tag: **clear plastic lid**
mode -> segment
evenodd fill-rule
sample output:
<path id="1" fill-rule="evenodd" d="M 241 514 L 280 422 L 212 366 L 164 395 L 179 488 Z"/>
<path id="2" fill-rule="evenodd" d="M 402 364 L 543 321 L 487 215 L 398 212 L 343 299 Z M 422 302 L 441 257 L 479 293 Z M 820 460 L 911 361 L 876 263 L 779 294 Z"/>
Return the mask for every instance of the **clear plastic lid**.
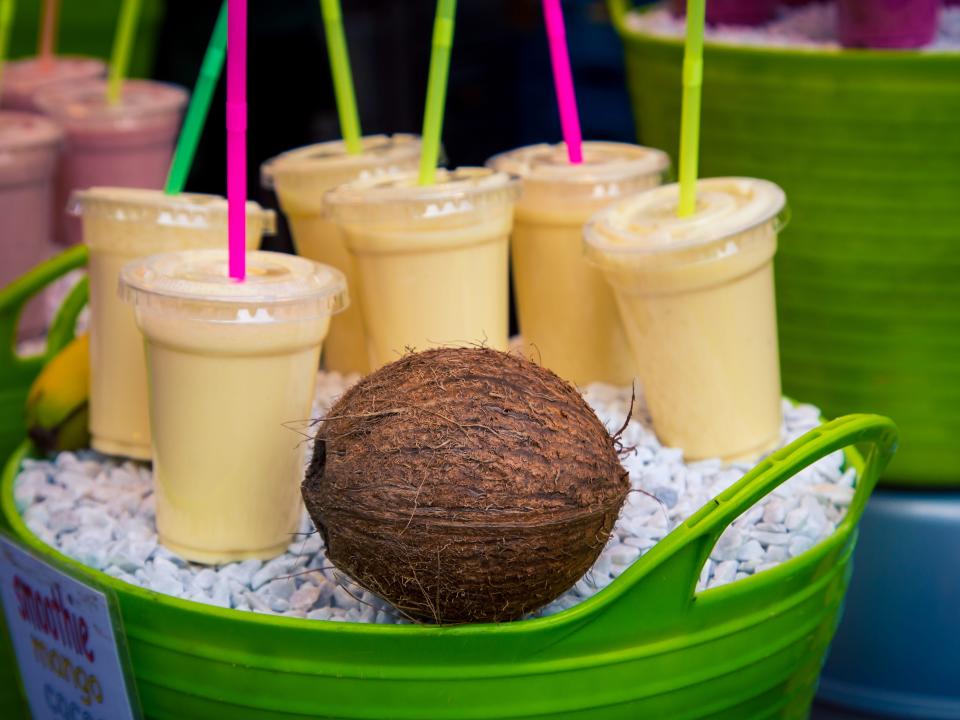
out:
<path id="1" fill-rule="evenodd" d="M 188 100 L 187 90 L 175 85 L 147 80 L 124 80 L 120 101 L 114 104 L 107 102 L 107 80 L 88 80 L 75 83 L 60 83 L 40 90 L 35 97 L 35 103 L 41 111 L 69 126 L 90 126 L 116 125 L 131 127 L 150 123 L 169 114 L 180 114 Z"/>
<path id="2" fill-rule="evenodd" d="M 630 196 L 595 214 L 585 226 L 584 235 L 588 256 L 597 261 L 612 257 L 644 257 L 665 256 L 706 247 L 772 221 L 777 232 L 787 223 L 786 200 L 783 189 L 769 181 L 750 178 L 730 177 L 698 180 L 696 211 L 685 218 L 677 215 L 679 184 L 664 185 Z"/>
<path id="3" fill-rule="evenodd" d="M 0 111 L 0 152 L 7 152 L 37 148 L 56 144 L 62 140 L 63 134 L 59 126 L 51 120 L 35 114 L 19 112 Z"/>
<path id="4" fill-rule="evenodd" d="M 405 172 L 387 176 L 362 178 L 329 191 L 325 197 L 325 206 L 329 215 L 339 223 L 358 224 L 441 218 L 449 219 L 458 215 L 468 216 L 511 208 L 519 193 L 519 182 L 507 174 L 489 168 L 465 167 L 454 170 L 437 169 L 433 185 L 418 185 L 418 172 Z"/>
<path id="5" fill-rule="evenodd" d="M 100 59 L 78 56 L 55 56 L 51 58 L 45 59 L 34 57 L 11 61 L 5 64 L 3 70 L 3 90 L 18 94 L 29 94 L 44 86 L 65 81 L 75 81 L 101 77 L 106 74 L 106 64 Z"/>
<path id="6" fill-rule="evenodd" d="M 662 177 L 670 167 L 669 155 L 662 151 L 633 144 L 609 142 L 589 141 L 583 143 L 583 162 L 575 165 L 569 162 L 565 144 L 541 144 L 524 147 L 496 155 L 486 163 L 495 169 L 521 177 L 526 182 L 535 182 L 592 185 L 608 183 L 617 183 L 639 177 L 654 175 Z"/>
<path id="7" fill-rule="evenodd" d="M 396 134 L 392 136 L 380 135 L 366 136 L 361 139 L 363 152 L 359 154 L 349 154 L 342 140 L 313 144 L 285 152 L 264 163 L 261 168 L 261 185 L 269 189 L 274 188 L 277 176 L 309 176 L 320 174 L 343 179 L 332 181 L 336 184 L 358 177 L 375 169 L 406 169 L 417 164 L 421 150 L 420 136 L 409 134 Z"/>
<path id="8" fill-rule="evenodd" d="M 226 250 L 204 249 L 155 255 L 129 263 L 121 270 L 119 291 L 124 300 L 141 309 L 179 315 L 206 322 L 230 323 L 283 322 L 308 320 L 328 316 L 344 309 L 348 302 L 345 277 L 338 270 L 297 256 L 264 251 L 249 252 L 246 256 L 247 274 L 245 281 L 239 282 L 228 277 L 228 254 Z"/>

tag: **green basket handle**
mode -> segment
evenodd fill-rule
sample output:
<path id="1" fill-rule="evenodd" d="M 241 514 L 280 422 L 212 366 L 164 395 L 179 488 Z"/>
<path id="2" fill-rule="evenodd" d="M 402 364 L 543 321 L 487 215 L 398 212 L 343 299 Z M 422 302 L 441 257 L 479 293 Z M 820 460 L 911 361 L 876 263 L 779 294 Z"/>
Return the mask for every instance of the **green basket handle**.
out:
<path id="1" fill-rule="evenodd" d="M 682 622 L 696 597 L 696 586 L 703 568 L 719 537 L 731 523 L 773 490 L 802 470 L 833 452 L 858 444 L 870 446 L 858 480 L 855 495 L 841 526 L 855 527 L 880 476 L 894 454 L 898 440 L 898 430 L 890 419 L 876 415 L 858 414 L 841 417 L 812 430 L 764 460 L 728 489 L 709 502 L 637 561 L 603 592 L 595 596 L 592 611 L 596 613 L 593 630 L 623 633 L 621 628 L 634 626 L 636 617 L 655 617 L 659 628 L 675 627 L 674 621 Z"/>
<path id="2" fill-rule="evenodd" d="M 0 375 L 18 373 L 37 364 L 42 364 L 52 357 L 73 339 L 76 320 L 88 299 L 88 286 L 86 278 L 78 282 L 61 305 L 48 333 L 46 348 L 41 355 L 29 358 L 20 357 L 16 351 L 16 333 L 19 317 L 26 302 L 56 280 L 71 271 L 86 266 L 88 252 L 85 246 L 79 244 L 42 263 L 0 290 Z"/>

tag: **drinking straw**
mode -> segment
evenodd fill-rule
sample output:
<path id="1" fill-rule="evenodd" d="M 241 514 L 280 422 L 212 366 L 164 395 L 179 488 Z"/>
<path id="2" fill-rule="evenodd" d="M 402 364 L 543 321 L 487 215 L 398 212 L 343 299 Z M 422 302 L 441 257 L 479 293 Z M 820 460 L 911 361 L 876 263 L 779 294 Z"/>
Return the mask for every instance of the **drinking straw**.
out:
<path id="1" fill-rule="evenodd" d="M 564 21 L 560 0 L 543 0 L 543 9 L 549 42 L 554 81 L 563 135 L 567 150 L 569 163 L 574 164 L 582 164 L 582 139 L 578 111 L 572 78 Z"/>
<path id="2" fill-rule="evenodd" d="M 228 0 L 227 100 L 226 105 L 228 228 L 229 277 L 241 282 L 245 277 L 245 208 L 247 191 L 246 184 L 246 133 L 247 113 L 246 90 L 247 22 L 247 0 Z"/>
<path id="3" fill-rule="evenodd" d="M 454 20 L 456 8 L 456 0 L 438 0 L 433 32 L 433 43 L 430 64 L 422 136 L 422 149 L 419 176 L 419 185 L 429 185 L 434 183 L 436 167 L 438 162 L 448 75 L 454 29 Z"/>
<path id="4" fill-rule="evenodd" d="M 41 67 L 48 70 L 52 65 L 52 59 L 56 42 L 57 22 L 60 0 L 45 0 L 43 8 L 43 16 L 38 43 L 38 55 L 41 61 Z"/>
<path id="5" fill-rule="evenodd" d="M 339 0 L 321 0 L 321 6 L 332 76 L 342 135 L 349 154 L 360 154 L 362 150 L 360 126 L 349 57 L 343 25 L 341 8 Z"/>
<path id="6" fill-rule="evenodd" d="M 169 195 L 182 192 L 189 174 L 201 134 L 207 117 L 213 94 L 221 74 L 226 54 L 227 32 L 227 0 L 223 1 L 212 35 L 205 54 L 173 156 L 164 191 Z"/>
<path id="7" fill-rule="evenodd" d="M 686 36 L 682 75 L 683 92 L 682 101 L 679 159 L 679 193 L 678 216 L 685 217 L 693 214 L 696 206 L 696 184 L 697 180 L 700 120 L 701 94 L 703 70 L 703 43 L 705 16 L 705 0 L 687 0 L 686 27 Z"/>
<path id="8" fill-rule="evenodd" d="M 3 69 L 5 64 L 7 53 L 10 33 L 15 6 L 15 0 L 0 0 L 0 88 L 2 88 Z"/>
<path id="9" fill-rule="evenodd" d="M 141 0 L 123 0 L 118 21 L 112 52 L 108 78 L 107 98 L 109 103 L 116 104 L 120 100 L 123 79 L 127 76 L 134 34 L 141 7 Z"/>

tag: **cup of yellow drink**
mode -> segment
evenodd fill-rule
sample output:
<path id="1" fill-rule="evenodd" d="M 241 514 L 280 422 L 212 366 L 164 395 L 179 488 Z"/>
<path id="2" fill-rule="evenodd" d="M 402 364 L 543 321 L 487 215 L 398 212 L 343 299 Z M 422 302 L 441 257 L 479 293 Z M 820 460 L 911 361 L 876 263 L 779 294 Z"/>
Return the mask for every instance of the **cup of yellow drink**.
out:
<path id="1" fill-rule="evenodd" d="M 399 358 L 408 349 L 423 350 L 431 347 L 481 345 L 505 351 L 508 339 L 508 243 L 518 183 L 507 174 L 486 168 L 462 168 L 454 171 L 438 170 L 434 185 L 418 186 L 416 172 L 360 179 L 331 190 L 326 197 L 327 212 L 341 229 L 358 277 L 354 293 L 360 298 L 371 370 Z"/>
<path id="2" fill-rule="evenodd" d="M 627 344 L 612 290 L 598 269 L 585 261 L 583 250 L 583 224 L 597 211 L 624 196 L 659 185 L 669 167 L 669 157 L 662 151 L 625 143 L 585 142 L 582 147 L 583 163 L 570 164 L 564 145 L 532 145 L 496 156 L 487 163 L 493 168 L 521 177 L 522 191 L 516 206 L 511 245 L 513 282 L 520 332 L 525 343 L 531 347 L 542 364 L 578 386 L 597 381 L 620 385 L 630 384 L 636 375 L 635 364 Z"/>
<path id="3" fill-rule="evenodd" d="M 302 511 L 299 488 L 303 478 L 305 445 L 301 431 L 309 422 L 321 347 L 333 315 L 347 304 L 345 280 L 339 271 L 296 256 L 267 252 L 247 253 L 247 278 L 240 283 L 228 277 L 226 250 L 188 250 L 136 260 L 123 268 L 120 279 L 122 299 L 131 304 L 145 341 L 154 447 L 154 472 L 157 526 L 160 540 L 167 548 L 192 561 L 215 564 L 246 558 L 268 558 L 284 551 L 297 529 Z"/>
<path id="4" fill-rule="evenodd" d="M 88 272 L 90 288 L 90 374 L 91 390 L 89 411 L 92 446 L 100 452 L 142 460 L 152 459 L 147 397 L 147 379 L 142 337 L 136 326 L 132 310 L 116 295 L 121 266 L 135 259 L 176 250 L 225 246 L 227 234 L 227 201 L 219 196 L 183 193 L 168 195 L 158 190 L 111 187 L 98 187 L 73 193 L 70 210 L 82 219 L 83 239 L 89 250 Z M 263 234 L 274 231 L 274 214 L 251 202 L 247 206 L 247 238 L 250 249 L 258 247 Z"/>
<path id="5" fill-rule="evenodd" d="M 360 154 L 349 154 L 343 141 L 323 142 L 285 152 L 266 162 L 261 169 L 262 184 L 276 191 L 281 209 L 288 219 L 296 251 L 299 255 L 334 267 L 343 272 L 351 289 L 357 285 L 353 263 L 337 228 L 323 212 L 323 200 L 326 192 L 341 184 L 360 178 L 369 178 L 417 168 L 421 146 L 420 139 L 415 135 L 398 134 L 392 136 L 378 135 L 361 138 L 363 150 Z M 356 372 L 363 373 L 369 371 L 369 359 L 359 298 L 354 297 L 349 308 L 334 318 L 324 346 L 322 362 L 325 369 L 346 373 Z"/>
<path id="6" fill-rule="evenodd" d="M 678 185 L 665 185 L 624 199 L 596 214 L 584 228 L 587 257 L 601 269 L 613 288 L 644 389 L 656 433 L 664 444 L 682 448 L 689 459 L 716 457 L 731 460 L 755 456 L 778 444 L 781 424 L 781 396 L 772 262 L 784 216 L 785 194 L 772 182 L 749 178 L 711 178 L 698 181 L 696 210 L 689 217 L 677 217 Z"/>

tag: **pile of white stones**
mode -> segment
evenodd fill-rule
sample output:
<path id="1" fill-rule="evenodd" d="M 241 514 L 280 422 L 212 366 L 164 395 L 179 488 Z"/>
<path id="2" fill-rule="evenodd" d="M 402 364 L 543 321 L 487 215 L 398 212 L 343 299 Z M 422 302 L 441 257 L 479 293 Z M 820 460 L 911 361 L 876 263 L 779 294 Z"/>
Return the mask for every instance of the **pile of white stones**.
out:
<path id="1" fill-rule="evenodd" d="M 51 461 L 27 461 L 15 484 L 15 501 L 28 527 L 44 542 L 81 563 L 125 582 L 161 593 L 226 608 L 317 619 L 389 623 L 406 621 L 386 603 L 357 587 L 328 563 L 320 539 L 307 518 L 285 554 L 266 562 L 252 560 L 213 567 L 191 564 L 167 550 L 157 542 L 151 472 L 148 466 L 109 459 L 93 452 L 63 453 Z M 661 447 L 652 431 L 641 397 L 620 440 L 633 450 L 622 459 L 635 492 L 631 492 L 608 544 L 591 570 L 572 589 L 536 614 L 553 614 L 576 604 L 609 584 L 670 531 L 747 472 L 749 464 L 726 465 L 714 460 L 684 464 L 682 450 Z M 833 532 L 854 495 L 855 471 L 843 469 L 843 454 L 836 452 L 795 476 L 733 523 L 721 537 L 700 577 L 699 590 L 716 587 L 757 573 L 799 555 Z M 583 395 L 612 433 L 619 429 L 630 408 L 630 390 L 592 384 Z M 819 424 L 819 412 L 811 406 L 784 404 L 783 440 L 787 443 Z M 320 373 L 315 414 L 322 415 L 355 378 Z"/>

